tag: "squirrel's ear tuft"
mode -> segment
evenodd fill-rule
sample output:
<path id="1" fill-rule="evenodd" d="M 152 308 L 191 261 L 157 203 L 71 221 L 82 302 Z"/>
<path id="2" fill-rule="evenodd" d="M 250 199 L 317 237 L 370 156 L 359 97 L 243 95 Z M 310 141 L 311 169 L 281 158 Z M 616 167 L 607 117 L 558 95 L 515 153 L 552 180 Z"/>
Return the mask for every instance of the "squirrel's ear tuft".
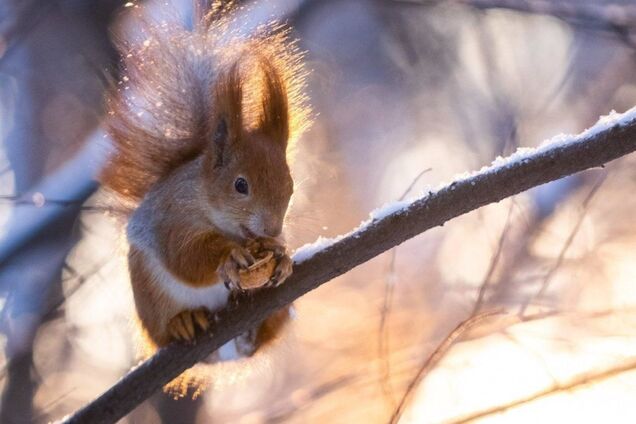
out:
<path id="1" fill-rule="evenodd" d="M 285 82 L 274 65 L 266 59 L 261 59 L 260 64 L 263 74 L 263 86 L 261 108 L 258 129 L 263 133 L 286 146 L 289 136 L 289 117 L 287 91 Z"/>
<path id="2" fill-rule="evenodd" d="M 228 134 L 227 123 L 225 118 L 221 118 L 216 125 L 216 128 L 213 134 L 212 139 L 213 146 L 216 156 L 215 167 L 219 167 L 224 165 L 227 154 Z"/>
<path id="3" fill-rule="evenodd" d="M 216 166 L 222 166 L 225 162 L 228 151 L 228 145 L 237 141 L 241 134 L 243 122 L 242 112 L 242 104 L 243 100 L 242 87 L 243 85 L 238 65 L 234 64 L 227 71 L 221 72 L 218 76 L 214 86 L 213 121 L 213 129 L 212 140 L 217 157 Z"/>

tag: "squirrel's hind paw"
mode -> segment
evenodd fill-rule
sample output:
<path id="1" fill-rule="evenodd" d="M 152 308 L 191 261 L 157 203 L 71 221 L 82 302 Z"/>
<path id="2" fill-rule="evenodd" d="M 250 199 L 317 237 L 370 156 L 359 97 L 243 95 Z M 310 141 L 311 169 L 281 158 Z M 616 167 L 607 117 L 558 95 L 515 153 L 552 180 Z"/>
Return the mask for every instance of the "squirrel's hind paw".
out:
<path id="1" fill-rule="evenodd" d="M 210 326 L 208 311 L 204 309 L 198 309 L 196 310 L 189 310 L 183 311 L 172 318 L 168 323 L 167 330 L 170 336 L 171 337 L 176 340 L 188 341 L 189 342 L 194 340 L 198 329 L 205 332 Z"/>

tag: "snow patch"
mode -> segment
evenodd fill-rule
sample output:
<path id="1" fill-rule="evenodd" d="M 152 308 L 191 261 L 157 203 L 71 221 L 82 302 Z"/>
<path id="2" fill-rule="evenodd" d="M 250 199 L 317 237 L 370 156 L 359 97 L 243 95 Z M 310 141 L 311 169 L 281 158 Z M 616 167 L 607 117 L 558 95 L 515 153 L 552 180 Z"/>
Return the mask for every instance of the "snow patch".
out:
<path id="1" fill-rule="evenodd" d="M 362 231 L 375 221 L 380 220 L 392 214 L 403 211 L 422 196 L 416 196 L 409 199 L 385 203 L 384 205 L 371 211 L 367 220 L 361 222 L 358 227 L 348 233 L 336 236 L 331 238 L 319 236 L 317 240 L 311 243 L 306 244 L 300 247 L 294 252 L 293 259 L 296 264 L 303 262 L 312 257 L 318 252 L 329 247 L 341 240 L 350 236 L 355 237 Z"/>
<path id="2" fill-rule="evenodd" d="M 417 200 L 420 196 L 414 197 L 403 200 L 385 203 L 384 205 L 372 211 L 369 216 L 370 216 L 371 220 L 377 220 L 385 218 L 387 216 L 404 209 L 411 205 L 413 201 Z"/>
<path id="3" fill-rule="evenodd" d="M 429 195 L 448 187 L 450 190 L 454 190 L 456 184 L 470 179 L 476 176 L 492 173 L 511 166 L 520 162 L 527 162 L 532 156 L 575 143 L 582 142 L 600 133 L 615 127 L 623 126 L 636 120 L 636 106 L 622 114 L 612 111 L 607 115 L 600 118 L 596 124 L 577 135 L 565 134 L 560 134 L 542 142 L 537 148 L 521 147 L 508 157 L 499 156 L 489 165 L 483 167 L 477 171 L 460 173 L 454 176 L 451 182 L 440 184 L 437 189 L 429 193 Z M 293 258 L 296 264 L 306 261 L 320 251 L 329 247 L 341 240 L 350 236 L 357 237 L 357 234 L 364 230 L 375 221 L 383 219 L 392 214 L 404 211 L 414 202 L 427 194 L 423 192 L 418 195 L 407 199 L 387 203 L 371 212 L 368 219 L 360 223 L 358 227 L 348 233 L 329 238 L 321 236 L 315 241 L 299 247 L 294 253 Z M 474 181 L 470 184 L 475 185 Z"/>
<path id="4" fill-rule="evenodd" d="M 341 235 L 333 238 L 324 237 L 320 235 L 317 240 L 311 243 L 308 243 L 300 247 L 294 252 L 293 259 L 295 263 L 299 263 L 303 262 L 312 257 L 319 251 L 327 248 L 334 244 L 341 239 L 345 237 L 345 235 Z"/>
<path id="5" fill-rule="evenodd" d="M 624 113 L 618 113 L 612 110 L 607 116 L 601 116 L 595 125 L 585 130 L 579 134 L 559 134 L 544 141 L 537 148 L 527 147 L 520 147 L 513 153 L 506 157 L 499 156 L 489 165 L 483 167 L 477 171 L 463 173 L 455 175 L 450 183 L 444 183 L 439 185 L 437 190 L 447 186 L 452 187 L 453 183 L 462 182 L 477 175 L 491 173 L 521 162 L 527 162 L 534 155 L 576 143 L 584 142 L 588 139 L 612 128 L 623 126 L 636 120 L 636 106 Z"/>

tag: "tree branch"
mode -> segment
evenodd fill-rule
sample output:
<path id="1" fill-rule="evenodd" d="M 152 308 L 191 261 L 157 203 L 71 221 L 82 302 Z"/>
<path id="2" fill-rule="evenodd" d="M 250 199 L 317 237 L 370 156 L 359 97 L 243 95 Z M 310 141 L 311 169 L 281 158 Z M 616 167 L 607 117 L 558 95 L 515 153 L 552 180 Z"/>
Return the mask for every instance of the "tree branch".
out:
<path id="1" fill-rule="evenodd" d="M 62 421 L 66 423 L 112 423 L 123 417 L 139 404 L 185 370 L 233 338 L 257 325 L 271 313 L 321 285 L 397 245 L 429 229 L 442 225 L 449 220 L 488 204 L 499 201 L 534 187 L 586 169 L 602 166 L 606 163 L 636 150 L 636 107 L 625 114 L 605 118 L 592 128 L 577 136 L 558 136 L 550 142 L 537 149 L 522 149 L 505 160 L 499 159 L 491 166 L 469 176 L 461 177 L 440 189 L 408 203 L 389 206 L 372 214 L 372 218 L 350 234 L 302 248 L 295 255 L 294 273 L 286 283 L 280 287 L 255 291 L 243 296 L 218 313 L 216 323 L 208 334 L 202 336 L 194 345 L 174 344 L 160 350 L 153 357 L 134 368 L 118 382 L 95 400 Z"/>
<path id="2" fill-rule="evenodd" d="M 485 9 L 501 8 L 524 12 L 551 15 L 563 19 L 570 19 L 580 21 L 589 21 L 602 23 L 608 26 L 619 27 L 632 27 L 636 26 L 636 6 L 609 4 L 587 4 L 575 1 L 531 0 L 459 0 L 459 2 L 464 3 L 476 8 Z"/>
<path id="3" fill-rule="evenodd" d="M 499 311 L 492 311 L 481 313 L 475 311 L 466 319 L 458 324 L 442 341 L 426 359 L 420 367 L 414 377 L 408 385 L 389 421 L 390 424 L 396 424 L 398 423 L 407 404 L 414 391 L 431 369 L 436 366 L 439 362 L 460 339 L 467 332 L 485 320 L 503 312 Z"/>
<path id="4" fill-rule="evenodd" d="M 451 422 L 451 424 L 465 424 L 473 422 L 476 420 L 497 414 L 501 414 L 506 411 L 552 395 L 565 392 L 569 394 L 576 390 L 589 385 L 610 379 L 624 373 L 630 372 L 636 370 L 636 359 L 628 357 L 625 361 L 613 367 L 597 372 L 577 376 L 566 382 L 562 383 L 557 382 L 545 389 L 522 398 L 514 400 L 506 404 L 500 405 L 462 417 Z"/>
<path id="5" fill-rule="evenodd" d="M 547 15 L 555 17 L 569 23 L 593 27 L 591 28 L 614 32 L 631 47 L 634 47 L 634 41 L 629 34 L 636 29 L 636 6 L 630 5 L 604 4 L 583 4 L 579 1 L 523 0 L 457 0 L 459 2 L 481 10 L 496 9 L 506 9 L 518 12 Z"/>

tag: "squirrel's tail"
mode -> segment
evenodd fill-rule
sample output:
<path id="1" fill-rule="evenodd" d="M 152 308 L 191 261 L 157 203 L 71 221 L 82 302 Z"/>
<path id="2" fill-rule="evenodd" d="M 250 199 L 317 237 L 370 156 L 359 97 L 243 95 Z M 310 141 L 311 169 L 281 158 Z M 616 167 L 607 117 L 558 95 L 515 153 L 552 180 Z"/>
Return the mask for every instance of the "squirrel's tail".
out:
<path id="1" fill-rule="evenodd" d="M 222 18 L 236 8 L 235 0 L 193 0 L 192 9 L 192 27 L 194 31 L 201 30 L 205 31 L 209 26 L 214 21 Z"/>
<path id="2" fill-rule="evenodd" d="M 210 143 L 213 132 L 209 127 L 219 106 L 227 103 L 227 99 L 214 99 L 218 84 L 225 84 L 231 80 L 237 87 L 230 87 L 231 91 L 241 93 L 242 110 L 241 123 L 246 130 L 257 128 L 262 121 L 264 112 L 278 108 L 284 95 L 287 108 L 285 128 L 289 128 L 289 140 L 293 141 L 308 125 L 309 111 L 304 95 L 305 73 L 296 43 L 290 39 L 289 29 L 275 23 L 262 27 L 248 37 L 233 27 L 232 14 L 221 2 L 196 0 L 200 7 L 213 7 L 201 17 L 203 23 L 193 31 L 166 23 L 150 23 L 141 17 L 139 33 L 135 41 L 120 45 L 122 68 L 122 79 L 109 93 L 106 100 L 107 114 L 106 126 L 113 143 L 113 152 L 100 178 L 104 186 L 135 206 L 157 181 L 171 173 L 176 168 L 200 155 Z M 237 70 L 239 78 L 223 78 Z M 277 90 L 272 96 L 271 87 Z"/>

